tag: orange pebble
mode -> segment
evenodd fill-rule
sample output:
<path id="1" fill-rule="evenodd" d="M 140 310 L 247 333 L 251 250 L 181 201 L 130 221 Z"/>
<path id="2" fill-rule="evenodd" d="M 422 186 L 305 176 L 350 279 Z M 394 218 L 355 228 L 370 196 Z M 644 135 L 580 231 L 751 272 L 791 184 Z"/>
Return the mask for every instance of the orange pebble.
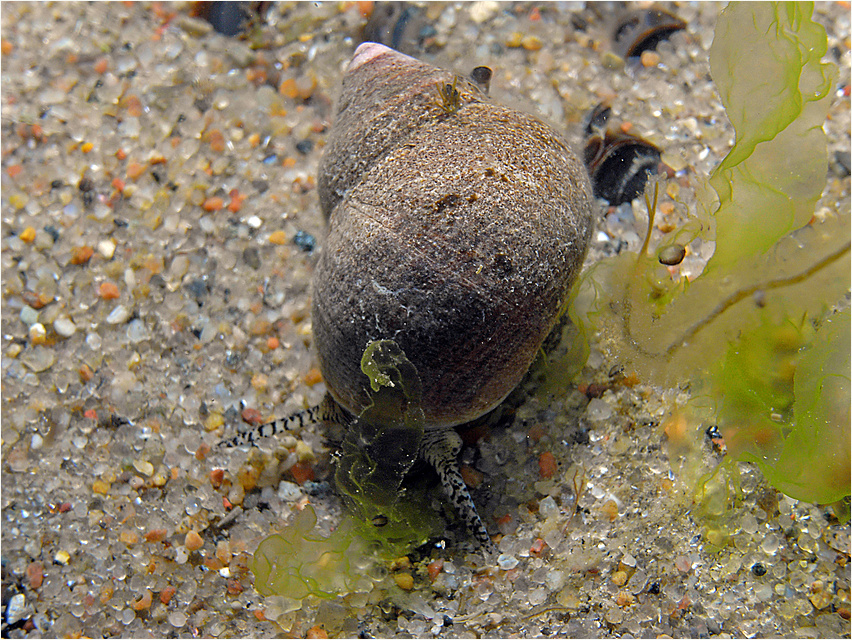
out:
<path id="1" fill-rule="evenodd" d="M 78 374 L 80 379 L 84 384 L 87 383 L 93 379 L 94 374 L 91 368 L 87 364 L 83 364 L 78 370 Z"/>
<path id="2" fill-rule="evenodd" d="M 242 419 L 247 423 L 251 425 L 259 425 L 263 422 L 262 415 L 257 409 L 249 408 L 244 408 L 241 414 Z"/>
<path id="3" fill-rule="evenodd" d="M 124 149 L 120 148 L 116 151 L 115 155 L 117 159 L 121 161 L 126 159 L 127 157 L 127 153 Z"/>
<path id="4" fill-rule="evenodd" d="M 112 180 L 112 186 L 115 190 L 122 193 L 126 185 L 124 181 L 117 177 Z"/>
<path id="5" fill-rule="evenodd" d="M 267 339 L 267 348 L 271 350 L 277 349 L 280 345 L 280 341 L 276 336 L 272 336 Z"/>
<path id="6" fill-rule="evenodd" d="M 170 585 L 162 590 L 159 595 L 159 598 L 162 604 L 168 605 L 171 599 L 176 592 L 176 588 Z"/>
<path id="7" fill-rule="evenodd" d="M 26 570 L 27 578 L 30 584 L 30 588 L 37 589 L 42 585 L 44 576 L 42 563 L 38 562 L 33 562 L 28 565 Z"/>
<path id="8" fill-rule="evenodd" d="M 11 54 L 14 49 L 14 45 L 9 41 L 3 38 L 0 42 L 0 49 L 3 55 L 7 55 Z"/>
<path id="9" fill-rule="evenodd" d="M 443 560 L 438 559 L 432 562 L 427 565 L 427 569 L 430 580 L 434 581 L 439 574 L 443 569 Z"/>
<path id="10" fill-rule="evenodd" d="M 209 212 L 216 211 L 224 207 L 224 200 L 220 197 L 212 197 L 205 200 L 202 206 L 204 210 Z"/>
<path id="11" fill-rule="evenodd" d="M 98 289 L 98 296 L 106 300 L 112 299 L 116 299 L 120 296 L 120 292 L 118 286 L 113 283 L 109 281 L 105 281 L 101 283 Z"/>
<path id="12" fill-rule="evenodd" d="M 162 528 L 160 529 L 153 529 L 148 531 L 144 536 L 145 541 L 150 543 L 153 542 L 160 542 L 166 539 L 168 533 L 166 529 Z"/>
<path id="13" fill-rule="evenodd" d="M 203 539 L 196 531 L 190 530 L 186 535 L 184 544 L 187 550 L 192 551 L 197 551 L 202 547 L 204 543 Z"/>
<path id="14" fill-rule="evenodd" d="M 483 474 L 468 465 L 463 465 L 460 470 L 460 473 L 466 485 L 471 488 L 477 488 L 482 482 L 484 478 Z"/>
<path id="15" fill-rule="evenodd" d="M 23 241 L 28 243 L 33 241 L 35 239 L 36 233 L 35 229 L 32 227 L 26 227 L 21 233 L 19 237 Z"/>
<path id="16" fill-rule="evenodd" d="M 558 466 L 554 456 L 550 451 L 544 451 L 539 458 L 539 468 L 541 477 L 546 479 L 554 476 L 557 472 Z"/>
<path id="17" fill-rule="evenodd" d="M 318 368 L 314 367 L 309 370 L 305 375 L 304 380 L 307 385 L 312 386 L 322 381 L 322 374 Z"/>
<path id="18" fill-rule="evenodd" d="M 87 263 L 94 254 L 93 248 L 89 246 L 82 246 L 76 247 L 72 250 L 71 264 L 76 265 L 82 265 Z"/>
<path id="19" fill-rule="evenodd" d="M 7 173 L 10 177 L 14 178 L 18 176 L 22 172 L 23 168 L 20 164 L 15 164 L 7 167 Z"/>
<path id="20" fill-rule="evenodd" d="M 306 638 L 311 639 L 326 639 L 329 637 L 326 631 L 320 626 L 314 626 L 307 631 Z"/>
<path id="21" fill-rule="evenodd" d="M 367 0 L 360 0 L 356 3 L 360 15 L 364 18 L 369 18 L 373 11 L 374 6 L 374 2 Z"/>
<path id="22" fill-rule="evenodd" d="M 108 57 L 100 57 L 95 61 L 94 65 L 94 69 L 96 73 L 101 74 L 105 73 L 108 69 L 109 65 Z"/>
<path id="23" fill-rule="evenodd" d="M 146 170 L 146 165 L 141 164 L 136 162 L 130 162 L 127 167 L 126 174 L 128 179 L 134 180 L 141 176 Z"/>
<path id="24" fill-rule="evenodd" d="M 89 142 L 88 142 L 81 144 L 81 151 L 84 153 L 89 153 L 94 147 L 93 143 Z"/>
<path id="25" fill-rule="evenodd" d="M 212 129 L 208 135 L 208 139 L 210 146 L 213 151 L 219 152 L 223 152 L 225 149 L 225 139 L 223 134 L 217 129 Z"/>
<path id="26" fill-rule="evenodd" d="M 142 115 L 143 109 L 141 101 L 137 96 L 132 94 L 126 97 L 125 104 L 128 114 L 132 117 L 138 117 Z"/>
<path id="27" fill-rule="evenodd" d="M 146 610 L 151 606 L 152 602 L 152 592 L 148 589 L 146 589 L 142 596 L 136 601 L 132 604 L 132 608 L 136 611 L 142 611 Z"/>
<path id="28" fill-rule="evenodd" d="M 289 469 L 296 482 L 301 485 L 308 480 L 314 480 L 315 476 L 313 468 L 309 463 L 299 462 Z"/>

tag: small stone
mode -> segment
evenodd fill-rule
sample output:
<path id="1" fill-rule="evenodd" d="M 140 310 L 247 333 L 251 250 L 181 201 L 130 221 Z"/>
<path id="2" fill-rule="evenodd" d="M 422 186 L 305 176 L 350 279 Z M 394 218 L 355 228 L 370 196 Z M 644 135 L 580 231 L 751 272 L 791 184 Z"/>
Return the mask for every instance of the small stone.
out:
<path id="1" fill-rule="evenodd" d="M 519 563 L 518 559 L 511 555 L 506 554 L 502 554 L 498 557 L 497 562 L 498 566 L 503 570 L 509 570 L 515 568 Z"/>
<path id="2" fill-rule="evenodd" d="M 523 37 L 521 41 L 521 45 L 525 50 L 532 51 L 537 51 L 541 49 L 543 45 L 541 40 L 536 36 L 532 35 L 528 35 Z"/>
<path id="3" fill-rule="evenodd" d="M 612 407 L 605 401 L 599 398 L 594 398 L 589 403 L 586 410 L 589 419 L 595 421 L 603 421 L 609 419 L 612 414 Z"/>
<path id="4" fill-rule="evenodd" d="M 14 624 L 21 620 L 24 616 L 26 611 L 26 599 L 25 594 L 20 593 L 10 597 L 6 610 L 6 623 L 10 625 Z"/>
<path id="5" fill-rule="evenodd" d="M 286 235 L 284 231 L 279 230 L 279 231 L 272 232 L 269 236 L 269 241 L 271 244 L 282 245 L 286 244 L 287 240 Z"/>
<path id="6" fill-rule="evenodd" d="M 191 530 L 186 534 L 184 546 L 190 551 L 197 551 L 203 546 L 204 542 L 202 537 L 195 531 Z"/>
<path id="7" fill-rule="evenodd" d="M 20 318 L 23 323 L 28 326 L 38 322 L 39 318 L 39 312 L 35 309 L 29 305 L 25 305 L 21 310 L 20 314 Z"/>
<path id="8" fill-rule="evenodd" d="M 37 433 L 32 436 L 31 441 L 30 448 L 33 450 L 38 450 L 42 448 L 44 442 L 42 436 Z"/>
<path id="9" fill-rule="evenodd" d="M 44 574 L 43 570 L 44 570 L 42 563 L 38 562 L 33 562 L 28 565 L 26 570 L 27 578 L 32 589 L 37 589 L 42 585 Z"/>
<path id="10" fill-rule="evenodd" d="M 539 514 L 546 519 L 548 519 L 559 514 L 559 508 L 552 496 L 548 496 L 539 502 Z"/>
<path id="11" fill-rule="evenodd" d="M 153 475 L 154 469 L 153 465 L 149 462 L 145 460 L 135 460 L 133 463 L 134 468 L 140 473 L 146 476 L 150 476 Z"/>
<path id="12" fill-rule="evenodd" d="M 136 343 L 146 340 L 150 337 L 147 327 L 143 321 L 137 318 L 129 323 L 127 329 L 127 337 L 131 342 Z"/>
<path id="13" fill-rule="evenodd" d="M 607 623 L 614 625 L 620 625 L 624 618 L 624 613 L 619 607 L 613 607 L 608 609 L 604 617 Z"/>
<path id="14" fill-rule="evenodd" d="M 176 588 L 170 585 L 164 588 L 160 593 L 159 597 L 161 604 L 168 605 L 171 599 L 176 592 Z"/>
<path id="15" fill-rule="evenodd" d="M 123 324 L 130 316 L 132 312 L 123 305 L 119 305 L 107 316 L 106 320 L 108 324 Z"/>
<path id="16" fill-rule="evenodd" d="M 181 628 L 186 624 L 187 620 L 187 615 L 180 611 L 172 611 L 168 616 L 168 621 L 173 627 L 177 628 Z"/>
<path id="17" fill-rule="evenodd" d="M 122 529 L 119 534 L 119 540 L 129 547 L 139 542 L 139 537 L 134 530 L 127 529 Z"/>
<path id="18" fill-rule="evenodd" d="M 76 265 L 82 265 L 87 263 L 94 254 L 94 250 L 88 246 L 82 246 L 76 247 L 72 250 L 71 264 Z"/>
<path id="19" fill-rule="evenodd" d="M 470 17 L 475 23 L 480 24 L 489 20 L 499 11 L 499 2 L 489 0 L 487 1 L 481 1 L 473 2 L 470 6 Z"/>
<path id="20" fill-rule="evenodd" d="M 76 332 L 77 328 L 75 324 L 68 318 L 63 316 L 56 319 L 53 323 L 53 328 L 56 333 L 62 337 L 70 337 Z"/>
<path id="21" fill-rule="evenodd" d="M 402 589 L 407 591 L 412 589 L 414 584 L 413 578 L 411 574 L 406 572 L 401 573 L 394 574 L 394 579 L 397 585 Z"/>
<path id="22" fill-rule="evenodd" d="M 26 227 L 21 233 L 19 237 L 23 241 L 28 243 L 33 241 L 36 236 L 36 230 L 32 227 Z"/>
<path id="23" fill-rule="evenodd" d="M 107 495 L 111 485 L 103 480 L 99 479 L 93 482 L 92 487 L 93 492 L 102 495 Z"/>
<path id="24" fill-rule="evenodd" d="M 641 62 L 644 67 L 651 67 L 656 66 L 660 63 L 661 59 L 660 55 L 655 51 L 650 50 L 646 50 L 641 53 Z"/>
<path id="25" fill-rule="evenodd" d="M 98 296 L 105 300 L 116 299 L 120 297 L 120 291 L 117 285 L 109 281 L 103 281 L 98 288 Z"/>
<path id="26" fill-rule="evenodd" d="M 628 577 L 626 571 L 617 571 L 612 575 L 611 580 L 616 586 L 620 587 L 626 584 Z"/>
<path id="27" fill-rule="evenodd" d="M 46 330 L 43 324 L 39 323 L 35 323 L 28 328 L 28 336 L 31 343 L 35 345 L 44 344 L 46 340 Z"/>
<path id="28" fill-rule="evenodd" d="M 151 607 L 152 601 L 152 592 L 148 589 L 146 589 L 140 598 L 131 605 L 135 611 L 142 611 L 146 610 Z"/>
<path id="29" fill-rule="evenodd" d="M 286 481 L 282 481 L 279 485 L 277 493 L 278 497 L 286 502 L 294 502 L 300 499 L 303 494 L 300 486 L 294 483 Z"/>
<path id="30" fill-rule="evenodd" d="M 25 350 L 20 358 L 22 363 L 34 372 L 39 373 L 48 369 L 55 363 L 55 355 L 52 350 L 41 345 L 37 345 L 32 348 Z"/>
<path id="31" fill-rule="evenodd" d="M 145 534 L 144 538 L 146 542 L 160 542 L 166 539 L 168 535 L 168 531 L 162 527 L 157 529 L 153 529 L 149 531 Z"/>
<path id="32" fill-rule="evenodd" d="M 70 562 L 70 552 L 63 550 L 58 550 L 54 556 L 54 562 L 59 564 L 66 565 Z"/>
<path id="33" fill-rule="evenodd" d="M 111 259 L 115 253 L 116 245 L 112 239 L 100 241 L 97 246 L 98 251 L 103 257 L 107 259 Z"/>

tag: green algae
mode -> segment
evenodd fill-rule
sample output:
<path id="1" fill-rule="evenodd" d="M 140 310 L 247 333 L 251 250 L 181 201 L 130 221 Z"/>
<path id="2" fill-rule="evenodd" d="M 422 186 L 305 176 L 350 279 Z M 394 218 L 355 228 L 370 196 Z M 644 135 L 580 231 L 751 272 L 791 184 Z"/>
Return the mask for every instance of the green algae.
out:
<path id="1" fill-rule="evenodd" d="M 813 502 L 831 502 L 849 495 L 849 347 L 841 329 L 849 312 L 837 314 L 837 306 L 849 292 L 849 213 L 837 210 L 815 217 L 814 207 L 826 184 L 826 136 L 823 129 L 837 67 L 820 60 L 827 48 L 824 28 L 812 21 L 812 3 L 733 3 L 720 14 L 710 55 L 712 75 L 737 136 L 734 147 L 698 192 L 698 204 L 686 224 L 665 236 L 652 251 L 625 252 L 590 269 L 583 277 L 571 314 L 583 333 L 596 333 L 600 348 L 644 381 L 670 386 L 691 381 L 693 415 L 721 428 L 731 459 L 755 463 L 770 482 L 790 496 Z M 696 238 L 715 241 L 715 251 L 699 278 L 673 278 L 657 258 L 664 247 L 684 246 Z M 660 185 L 651 183 L 646 196 L 651 220 L 656 205 L 651 196 Z M 708 497 L 726 492 L 709 491 L 706 477 L 696 485 Z"/>
<path id="2" fill-rule="evenodd" d="M 382 575 L 381 565 L 440 534 L 443 527 L 441 519 L 428 505 L 434 488 L 421 477 L 412 477 L 409 473 L 417 460 L 424 427 L 420 404 L 421 384 L 417 371 L 396 343 L 391 340 L 370 342 L 365 350 L 361 366 L 372 391 L 370 404 L 349 428 L 341 445 L 335 465 L 335 485 L 348 510 L 339 526 L 327 536 L 315 530 L 317 518 L 310 506 L 299 512 L 283 531 L 262 541 L 251 564 L 257 590 L 263 595 L 275 595 L 297 600 L 310 596 L 326 599 L 358 592 L 370 592 Z"/>

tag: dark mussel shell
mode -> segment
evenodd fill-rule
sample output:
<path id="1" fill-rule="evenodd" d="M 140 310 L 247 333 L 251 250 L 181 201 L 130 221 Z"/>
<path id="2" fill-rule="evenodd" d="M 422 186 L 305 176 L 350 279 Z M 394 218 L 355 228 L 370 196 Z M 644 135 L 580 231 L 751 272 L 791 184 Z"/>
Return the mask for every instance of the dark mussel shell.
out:
<path id="1" fill-rule="evenodd" d="M 377 42 L 408 55 L 416 56 L 428 47 L 430 38 L 434 37 L 437 33 L 435 29 L 429 22 L 422 9 L 407 2 L 376 2 L 367 24 L 363 28 L 363 42 Z"/>
<path id="2" fill-rule="evenodd" d="M 633 135 L 606 127 L 612 112 L 608 106 L 598 105 L 587 119 L 585 130 L 587 138 L 584 150 L 584 163 L 590 176 L 595 196 L 606 200 L 613 206 L 632 201 L 644 191 L 648 178 L 658 173 L 661 167 L 661 152 L 654 144 Z"/>
<path id="3" fill-rule="evenodd" d="M 221 2 L 205 1 L 192 3 L 191 15 L 202 18 L 208 21 L 218 33 L 229 36 L 239 35 L 249 25 L 258 20 L 262 19 L 272 2 L 242 2 L 226 0 Z"/>
<path id="4" fill-rule="evenodd" d="M 667 38 L 674 32 L 686 28 L 686 23 L 682 19 L 660 8 L 653 7 L 629 12 L 619 19 L 613 35 L 613 51 L 624 59 L 631 57 L 640 56 L 643 51 L 655 49 L 658 43 Z"/>
<path id="5" fill-rule="evenodd" d="M 485 95 L 488 95 L 490 86 L 490 81 L 492 77 L 492 69 L 486 66 L 476 66 L 471 72 L 470 76 L 473 81 Z"/>

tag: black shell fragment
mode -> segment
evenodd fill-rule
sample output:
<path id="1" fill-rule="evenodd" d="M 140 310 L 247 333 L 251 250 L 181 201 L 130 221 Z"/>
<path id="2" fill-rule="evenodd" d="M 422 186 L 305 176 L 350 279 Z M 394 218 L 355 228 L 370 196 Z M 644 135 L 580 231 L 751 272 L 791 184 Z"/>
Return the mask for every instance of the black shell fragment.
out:
<path id="1" fill-rule="evenodd" d="M 407 2 L 377 2 L 374 7 L 371 15 L 363 30 L 363 42 L 377 42 L 408 55 L 416 55 L 428 48 L 431 39 L 436 35 L 437 31 L 428 21 L 423 11 L 419 8 Z"/>
<path id="2" fill-rule="evenodd" d="M 618 21 L 613 36 L 613 51 L 624 59 L 631 57 L 640 56 L 643 51 L 655 49 L 658 43 L 667 38 L 674 32 L 686 28 L 686 23 L 682 19 L 660 8 L 648 8 L 629 12 Z"/>
<path id="3" fill-rule="evenodd" d="M 632 201 L 644 191 L 648 178 L 659 172 L 661 165 L 661 151 L 651 143 L 633 135 L 609 128 L 607 125 L 611 112 L 610 108 L 604 105 L 598 105 L 588 117 L 585 129 L 587 138 L 584 150 L 584 163 L 591 178 L 595 196 L 606 200 L 613 206 Z"/>

